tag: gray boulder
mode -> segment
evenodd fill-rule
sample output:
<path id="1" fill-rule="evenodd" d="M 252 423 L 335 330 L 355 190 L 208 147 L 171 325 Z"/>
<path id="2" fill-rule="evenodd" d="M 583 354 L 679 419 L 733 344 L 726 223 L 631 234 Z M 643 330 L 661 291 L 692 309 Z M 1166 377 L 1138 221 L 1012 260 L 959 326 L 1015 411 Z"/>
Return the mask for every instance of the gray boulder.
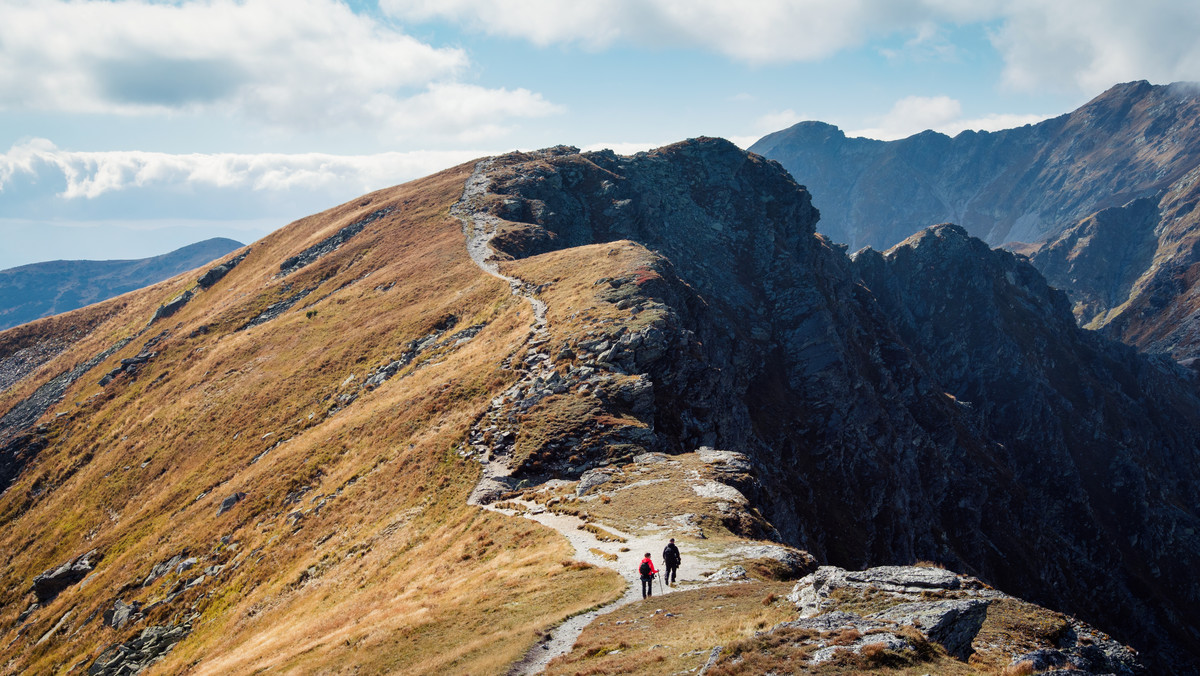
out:
<path id="1" fill-rule="evenodd" d="M 103 616 L 104 623 L 114 629 L 120 630 L 129 622 L 137 616 L 141 608 L 141 602 L 135 601 L 131 604 L 127 604 L 118 598 L 112 608 L 104 611 Z"/>
<path id="2" fill-rule="evenodd" d="M 748 574 L 745 568 L 739 565 L 735 565 L 720 569 L 708 578 L 708 581 L 735 581 L 747 579 Z"/>
<path id="3" fill-rule="evenodd" d="M 235 492 L 223 500 L 219 507 L 218 506 L 217 516 L 220 516 L 230 510 L 240 501 L 245 498 L 246 494 L 241 492 Z"/>
<path id="4" fill-rule="evenodd" d="M 597 487 L 611 480 L 611 474 L 597 469 L 593 469 L 586 472 L 582 475 L 576 489 L 576 495 L 582 497 Z"/>
<path id="5" fill-rule="evenodd" d="M 989 601 L 978 599 L 963 600 L 946 600 L 927 602 L 905 603 L 867 617 L 874 619 L 888 620 L 903 625 L 911 625 L 921 630 L 929 639 L 942 645 L 948 653 L 965 661 L 972 652 L 971 644 L 986 618 Z"/>
<path id="6" fill-rule="evenodd" d="M 34 578 L 32 588 L 40 604 L 44 605 L 55 597 L 63 590 L 81 581 L 94 569 L 95 565 L 102 557 L 95 549 L 87 553 L 72 559 L 54 568 L 45 571 Z"/>
<path id="7" fill-rule="evenodd" d="M 902 566 L 882 566 L 859 571 L 845 571 L 845 580 L 852 584 L 870 585 L 883 590 L 904 593 L 911 593 L 938 589 L 949 590 L 961 588 L 962 584 L 958 575 L 948 570 L 930 567 Z"/>
<path id="8" fill-rule="evenodd" d="M 777 545 L 762 544 L 739 547 L 731 551 L 735 556 L 749 560 L 760 559 L 769 559 L 775 561 L 781 565 L 786 576 L 784 579 L 792 579 L 813 571 L 816 567 L 816 560 L 806 552 L 788 547 Z"/>
<path id="9" fill-rule="evenodd" d="M 158 307 L 151 319 L 149 323 L 152 324 L 162 319 L 172 316 L 185 306 L 191 299 L 194 296 L 190 290 L 185 290 L 184 292 L 167 303 Z"/>

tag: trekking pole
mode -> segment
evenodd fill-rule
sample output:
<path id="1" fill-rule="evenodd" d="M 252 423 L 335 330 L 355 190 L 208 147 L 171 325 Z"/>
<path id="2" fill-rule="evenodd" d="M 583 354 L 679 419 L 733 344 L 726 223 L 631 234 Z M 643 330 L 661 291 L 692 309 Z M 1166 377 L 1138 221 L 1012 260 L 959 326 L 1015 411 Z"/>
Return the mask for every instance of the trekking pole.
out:
<path id="1" fill-rule="evenodd" d="M 663 586 L 661 574 L 659 574 L 655 576 L 659 578 L 658 579 L 660 587 L 660 594 L 665 594 L 665 592 Z"/>

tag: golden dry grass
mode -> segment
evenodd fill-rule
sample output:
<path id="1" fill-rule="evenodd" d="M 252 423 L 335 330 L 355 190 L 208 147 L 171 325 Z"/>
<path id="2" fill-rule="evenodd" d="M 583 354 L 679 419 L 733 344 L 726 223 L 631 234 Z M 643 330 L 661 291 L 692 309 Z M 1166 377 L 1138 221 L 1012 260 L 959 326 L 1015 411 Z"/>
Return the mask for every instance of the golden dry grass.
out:
<path id="1" fill-rule="evenodd" d="M 447 215 L 471 166 L 465 165 L 420 181 L 375 193 L 294 224 L 254 244 L 250 256 L 228 276 L 86 375 L 49 414 L 52 442 L 0 499 L 0 594 L 0 662 L 4 673 L 60 673 L 93 659 L 109 644 L 130 638 L 147 625 L 176 623 L 197 612 L 193 633 L 148 673 L 344 673 L 497 673 L 561 618 L 616 596 L 624 585 L 611 571 L 560 565 L 572 552 L 559 536 L 535 524 L 484 512 L 464 505 L 479 470 L 452 452 L 483 407 L 514 377 L 497 362 L 522 344 L 531 318 L 527 305 L 511 297 L 505 284 L 480 272 L 466 256 L 459 224 Z M 54 331 L 95 324 L 90 334 L 0 397 L 0 411 L 29 394 L 40 382 L 143 328 L 156 306 L 195 284 L 194 272 L 42 324 Z M 18 628 L 33 575 L 94 547 L 105 554 L 92 580 L 67 590 Z M 357 388 L 368 371 L 400 356 L 408 342 L 425 336 L 454 316 L 451 332 L 482 322 L 488 326 L 467 344 L 430 350 L 374 391 Z M 103 626 L 97 615 L 118 599 L 151 604 L 165 597 L 176 582 L 214 563 L 227 568 L 121 632 Z M 318 262 L 277 280 L 279 262 L 360 218 L 390 204 L 397 209 Z M 132 379 L 122 376 L 105 389 L 96 384 L 100 376 L 164 329 L 159 356 Z M 313 286 L 315 291 L 271 323 L 234 331 L 269 303 Z M 202 560 L 196 570 L 140 585 L 152 566 L 184 551 Z M 75 611 L 63 630 L 40 645 L 33 645 L 68 610 Z M 247 495 L 234 509 L 217 517 L 217 504 L 236 491 Z M 359 398 L 347 406 L 337 398 L 351 392 Z"/>
<path id="2" fill-rule="evenodd" d="M 670 674 L 697 668 L 707 661 L 709 648 L 745 638 L 784 621 L 795 619 L 794 609 L 783 599 L 764 606 L 762 600 L 773 592 L 779 599 L 791 590 L 789 584 L 752 582 L 750 583 L 675 592 L 634 603 L 597 620 L 584 631 L 570 653 L 551 662 L 546 671 L 547 675 L 600 674 Z"/>

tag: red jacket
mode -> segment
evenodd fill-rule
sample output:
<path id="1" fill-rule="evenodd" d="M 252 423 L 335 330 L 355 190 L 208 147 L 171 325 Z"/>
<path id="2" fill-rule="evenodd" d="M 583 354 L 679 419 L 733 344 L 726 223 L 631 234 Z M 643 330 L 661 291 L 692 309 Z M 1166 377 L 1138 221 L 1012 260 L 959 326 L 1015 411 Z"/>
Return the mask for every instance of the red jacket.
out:
<path id="1" fill-rule="evenodd" d="M 657 574 L 659 571 L 655 568 L 652 559 L 649 557 L 645 557 L 639 564 L 639 572 L 641 568 L 641 563 L 648 563 L 650 567 L 651 574 Z"/>

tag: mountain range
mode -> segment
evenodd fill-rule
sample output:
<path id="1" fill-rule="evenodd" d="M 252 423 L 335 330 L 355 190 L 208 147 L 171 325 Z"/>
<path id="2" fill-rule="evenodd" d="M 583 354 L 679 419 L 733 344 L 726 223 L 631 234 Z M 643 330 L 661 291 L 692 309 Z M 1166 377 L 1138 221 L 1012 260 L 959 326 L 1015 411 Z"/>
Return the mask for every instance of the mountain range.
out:
<path id="1" fill-rule="evenodd" d="M 95 303 L 156 283 L 205 264 L 243 246 L 237 241 L 225 238 L 213 238 L 186 246 L 166 254 L 142 259 L 94 261 L 88 260 L 62 260 L 30 264 L 0 271 L 0 330 Z"/>
<path id="2" fill-rule="evenodd" d="M 1075 111 L 1036 124 L 995 132 L 963 132 L 953 138 L 930 131 L 892 142 L 847 137 L 833 125 L 807 121 L 760 139 L 750 150 L 778 161 L 811 190 L 822 215 L 822 232 L 851 247 L 889 248 L 922 226 L 953 221 L 992 246 L 1004 245 L 1028 256 L 1052 285 L 1069 293 L 1078 322 L 1147 351 L 1166 353 L 1181 361 L 1200 356 L 1194 265 L 1196 182 L 1200 168 L 1200 84 L 1184 83 L 1157 86 L 1141 81 L 1117 85 Z"/>
<path id="3" fill-rule="evenodd" d="M 924 228 L 885 250 L 847 251 L 820 233 L 812 196 L 778 164 L 719 139 L 699 138 L 628 157 L 561 147 L 489 158 L 369 195 L 290 225 L 210 266 L 117 298 L 0 333 L 0 590 L 0 662 L 12 673 L 247 673 L 256 671 L 453 673 L 766 672 L 784 663 L 837 673 L 904 666 L 936 673 L 1029 673 L 1060 667 L 1095 673 L 1194 673 L 1199 654 L 1200 396 L 1194 371 L 1078 326 L 1070 302 L 1023 256 L 994 248 L 953 224 Z M 684 552 L 685 584 L 647 604 L 630 587 L 639 555 L 670 535 Z"/>

